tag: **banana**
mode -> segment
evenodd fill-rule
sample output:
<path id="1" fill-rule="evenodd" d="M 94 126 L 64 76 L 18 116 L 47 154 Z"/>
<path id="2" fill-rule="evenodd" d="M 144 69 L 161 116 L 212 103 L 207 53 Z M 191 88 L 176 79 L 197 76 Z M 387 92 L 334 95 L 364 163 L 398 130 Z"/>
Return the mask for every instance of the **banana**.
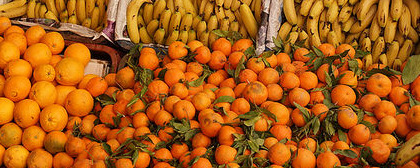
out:
<path id="1" fill-rule="evenodd" d="M 387 60 L 388 64 L 386 64 L 390 67 L 394 64 L 394 60 L 397 58 L 399 50 L 400 46 L 399 48 L 399 43 L 397 41 L 393 41 L 387 48 L 386 54 L 387 56 Z"/>
<path id="2" fill-rule="evenodd" d="M 188 38 L 187 42 L 190 42 L 196 40 L 197 35 L 195 31 L 192 29 L 191 28 L 188 32 Z"/>
<path id="3" fill-rule="evenodd" d="M 198 23 L 202 20 L 202 16 L 200 15 L 196 15 L 193 20 L 192 24 L 192 28 L 195 29 L 197 28 Z"/>
<path id="4" fill-rule="evenodd" d="M 207 21 L 208 21 L 208 20 L 213 13 L 214 5 L 213 3 L 209 1 L 206 5 L 205 9 L 204 10 L 204 20 Z"/>
<path id="5" fill-rule="evenodd" d="M 414 28 L 415 28 L 419 27 L 420 21 L 420 2 L 416 0 L 405 0 L 403 1 L 410 10 L 411 16 L 411 22 Z"/>
<path id="6" fill-rule="evenodd" d="M 150 22 L 149 23 L 146 27 L 146 30 L 150 36 L 154 35 L 154 34 L 158 28 L 159 26 L 159 21 L 156 19 L 155 19 Z"/>
<path id="7" fill-rule="evenodd" d="M 243 22 L 241 18 L 241 15 L 239 10 L 238 10 L 234 12 L 235 17 L 237 21 L 241 24 L 243 24 Z"/>
<path id="8" fill-rule="evenodd" d="M 339 22 L 343 23 L 347 21 L 351 16 L 353 8 L 352 6 L 345 6 L 341 8 L 338 18 Z"/>
<path id="9" fill-rule="evenodd" d="M 363 61 L 364 65 L 362 66 L 366 69 L 365 70 L 370 67 L 373 63 L 373 59 L 371 54 L 366 54 L 368 55 L 365 55 L 362 61 Z"/>
<path id="10" fill-rule="evenodd" d="M 139 27 L 146 26 L 145 22 L 144 21 L 142 16 L 140 15 L 138 15 L 137 18 L 137 23 Z"/>
<path id="11" fill-rule="evenodd" d="M 59 20 L 56 15 L 53 15 L 55 14 L 51 11 L 47 11 L 45 14 L 45 18 L 48 19 L 54 20 L 58 22 L 59 22 Z"/>
<path id="12" fill-rule="evenodd" d="M 292 48 L 291 45 L 295 44 L 295 43 L 297 40 L 299 36 L 299 33 L 297 32 L 291 32 L 290 34 L 289 32 L 288 39 L 286 40 L 284 52 L 286 53 L 290 53 Z"/>
<path id="13" fill-rule="evenodd" d="M 196 9 L 191 1 L 192 0 L 181 0 L 183 2 L 183 6 L 185 9 L 185 11 L 186 13 L 190 13 L 194 16 L 198 15 L 197 14 L 197 13 Z"/>
<path id="14" fill-rule="evenodd" d="M 380 54 L 383 52 L 384 52 L 385 48 L 385 42 L 383 37 L 379 37 L 375 42 L 373 47 L 372 50 L 372 54 L 373 62 L 376 63 L 378 62 Z"/>
<path id="15" fill-rule="evenodd" d="M 323 10 L 320 15 L 319 18 L 319 22 L 327 22 L 326 13 L 327 15 L 327 10 Z"/>
<path id="16" fill-rule="evenodd" d="M 348 0 L 348 2 L 350 5 L 354 5 L 358 2 L 360 1 L 358 0 Z"/>
<path id="17" fill-rule="evenodd" d="M 79 23 L 76 15 L 74 14 L 72 15 L 70 15 L 68 21 L 68 23 L 77 24 Z"/>
<path id="18" fill-rule="evenodd" d="M 324 0 L 323 3 L 324 3 L 324 7 L 329 8 L 334 1 L 337 1 L 335 0 Z"/>
<path id="19" fill-rule="evenodd" d="M 229 8 L 233 11 L 234 11 L 238 10 L 241 4 L 240 0 L 232 0 L 231 8 Z"/>
<path id="20" fill-rule="evenodd" d="M 331 29 L 334 31 L 338 38 L 341 44 L 342 43 L 346 40 L 345 39 L 344 37 L 346 36 L 342 33 L 341 27 L 341 25 L 338 21 L 337 19 L 336 21 L 332 23 Z"/>
<path id="21" fill-rule="evenodd" d="M 230 9 L 232 4 L 233 0 L 224 0 L 223 7 L 226 9 Z"/>
<path id="22" fill-rule="evenodd" d="M 40 18 L 39 14 L 39 10 L 41 6 L 41 3 L 39 2 L 37 2 L 35 8 L 35 18 Z"/>
<path id="23" fill-rule="evenodd" d="M 392 19 L 389 15 L 388 19 L 387 24 L 384 29 L 384 38 L 386 43 L 391 43 L 394 39 L 396 34 L 397 28 L 397 26 L 398 22 L 392 20 Z"/>
<path id="24" fill-rule="evenodd" d="M 285 41 L 287 36 L 291 30 L 293 26 L 288 22 L 286 22 L 282 24 L 278 32 L 278 36 L 277 37 L 281 39 L 283 41 Z"/>
<path id="25" fill-rule="evenodd" d="M 238 31 L 242 36 L 242 38 L 248 38 L 248 33 L 244 24 L 240 24 L 239 31 Z"/>
<path id="26" fill-rule="evenodd" d="M 178 8 L 178 10 L 181 14 L 182 16 L 186 14 L 186 8 L 185 10 L 183 1 L 185 0 L 173 0 L 174 2 L 174 6 L 176 11 Z"/>
<path id="27" fill-rule="evenodd" d="M 305 23 L 306 19 L 306 17 L 302 15 L 298 14 L 300 15 L 297 15 L 298 19 L 297 25 L 295 26 L 302 27 L 303 27 Z"/>
<path id="28" fill-rule="evenodd" d="M 347 4 L 348 0 L 337 0 L 338 6 L 342 7 L 343 6 Z"/>
<path id="29" fill-rule="evenodd" d="M 327 42 L 327 38 L 328 34 L 331 30 L 331 26 L 333 26 L 329 23 L 325 22 L 319 22 L 319 34 L 321 42 Z"/>
<path id="30" fill-rule="evenodd" d="M 299 15 L 308 16 L 310 10 L 312 6 L 315 1 L 316 0 L 303 0 L 300 6 L 299 12 L 301 14 Z M 333 2 L 335 2 L 334 0 Z"/>
<path id="31" fill-rule="evenodd" d="M 412 40 L 414 42 L 412 43 L 417 43 L 419 40 L 419 35 L 416 31 L 412 26 L 409 26 L 409 29 L 408 38 Z"/>
<path id="32" fill-rule="evenodd" d="M 56 8 L 54 0 L 45 0 L 45 3 L 47 7 L 48 11 L 50 11 L 56 16 L 60 15 L 59 14 Z M 49 16 L 51 16 L 50 13 Z"/>
<path id="33" fill-rule="evenodd" d="M 402 63 L 400 59 L 395 59 L 393 63 L 392 68 L 395 70 L 401 71 L 401 69 Z"/>
<path id="34" fill-rule="evenodd" d="M 398 22 L 398 29 L 402 35 L 407 36 L 409 33 L 409 28 L 411 25 L 411 16 L 410 11 L 408 7 L 404 5 L 404 8 L 402 13 Z"/>
<path id="35" fill-rule="evenodd" d="M 184 29 L 185 30 L 181 30 L 179 33 L 178 39 L 176 40 L 181 41 L 184 43 L 187 43 L 188 39 L 188 31 Z"/>
<path id="36" fill-rule="evenodd" d="M 385 53 L 381 54 L 379 57 L 379 61 L 378 62 L 379 64 L 388 65 L 387 56 Z"/>
<path id="37" fill-rule="evenodd" d="M 283 11 L 287 21 L 292 25 L 296 25 L 297 23 L 297 14 L 294 5 L 294 0 L 283 0 Z M 245 5 L 240 5 L 243 6 L 247 6 Z"/>
<path id="38" fill-rule="evenodd" d="M 128 3 L 127 11 L 126 16 L 127 14 L 127 31 L 130 38 L 132 42 L 136 44 L 140 42 L 140 37 L 139 30 L 137 22 L 137 17 L 139 10 L 143 3 L 148 2 L 148 0 L 131 0 L 129 4 Z"/>
<path id="39" fill-rule="evenodd" d="M 229 31 L 231 31 L 235 32 L 239 31 L 239 27 L 240 27 L 239 23 L 236 21 L 234 21 L 230 23 L 229 26 Z"/>
<path id="40" fill-rule="evenodd" d="M 212 46 L 213 42 L 217 40 L 219 38 L 212 30 L 209 34 L 208 41 L 208 45 L 211 46 Z"/>
<path id="41" fill-rule="evenodd" d="M 342 24 L 342 31 L 344 32 L 348 32 L 351 28 L 353 24 L 357 22 L 357 19 L 354 17 L 350 17 L 347 21 Z"/>
<path id="42" fill-rule="evenodd" d="M 170 9 L 173 14 L 175 11 L 174 1 L 172 0 L 167 0 L 166 4 L 167 2 L 167 7 Z"/>
<path id="43" fill-rule="evenodd" d="M 196 31 L 197 33 L 197 37 L 200 37 L 202 33 L 206 31 L 207 27 L 207 25 L 206 21 L 200 21 L 197 25 Z"/>
<path id="44" fill-rule="evenodd" d="M 363 20 L 368 17 L 366 16 L 370 10 L 373 5 L 379 2 L 377 1 L 379 0 L 361 0 L 359 6 L 357 7 L 359 7 L 357 11 L 357 17 L 359 21 L 363 21 Z"/>
<path id="45" fill-rule="evenodd" d="M 391 0 L 390 13 L 391 16 L 394 21 L 398 21 L 399 19 L 402 14 L 403 8 L 404 10 L 403 5 L 403 0 Z"/>
<path id="46" fill-rule="evenodd" d="M 153 38 L 156 43 L 159 44 L 164 44 L 165 40 L 164 38 L 166 33 L 164 29 L 163 28 L 159 28 L 154 34 Z"/>
<path id="47" fill-rule="evenodd" d="M 252 0 L 251 4 L 247 6 L 251 7 L 250 8 L 253 13 L 255 10 L 255 0 Z"/>
<path id="48" fill-rule="evenodd" d="M 209 19 L 209 20 L 207 24 L 207 28 L 209 32 L 210 32 L 217 29 L 218 27 L 218 21 L 216 15 L 212 15 Z"/>
<path id="49" fill-rule="evenodd" d="M 346 38 L 345 39 L 344 43 L 349 44 L 353 43 L 354 42 L 358 40 L 356 39 L 359 39 L 361 34 L 363 33 L 360 32 L 358 33 L 348 34 Z"/>
<path id="50" fill-rule="evenodd" d="M 227 17 L 225 17 L 221 22 L 219 28 L 220 30 L 224 31 L 228 31 L 230 26 L 229 18 Z"/>
<path id="51" fill-rule="evenodd" d="M 216 6 L 221 7 L 223 6 L 224 2 L 224 0 L 215 0 L 215 2 Z"/>
<path id="52" fill-rule="evenodd" d="M 307 21 L 307 29 L 311 46 L 313 46 L 318 47 L 321 43 L 321 41 L 319 35 L 318 29 L 318 25 L 319 15 L 318 17 L 312 18 L 308 18 Z"/>
<path id="53" fill-rule="evenodd" d="M 249 6 L 242 4 L 239 10 L 241 15 L 241 19 L 243 22 L 245 26 L 247 31 L 251 38 L 256 39 L 257 34 L 258 30 L 258 27 L 257 22 L 249 7 Z M 295 14 L 296 16 L 296 13 Z"/>
<path id="54" fill-rule="evenodd" d="M 99 25 L 99 20 L 101 20 L 101 18 L 99 18 L 100 14 L 100 12 L 99 7 L 95 7 L 92 12 L 92 17 L 91 15 L 92 20 L 91 27 L 89 28 L 94 29 L 96 29 Z"/>
<path id="55" fill-rule="evenodd" d="M 226 17 L 229 17 L 229 21 L 232 22 L 237 19 L 236 18 L 236 17 L 233 12 L 229 9 L 225 9 L 224 13 Z"/>
<path id="56" fill-rule="evenodd" d="M 169 25 L 168 30 L 168 34 L 172 34 L 172 31 L 174 31 L 174 29 L 179 28 L 179 27 L 182 17 L 181 13 L 178 11 L 176 11 L 176 12 L 172 14 Z"/>
<path id="57" fill-rule="evenodd" d="M 200 41 L 202 42 L 204 46 L 209 46 L 209 31 L 205 30 L 207 31 L 202 32 L 199 37 L 199 41 Z"/>
<path id="58" fill-rule="evenodd" d="M 89 27 L 87 28 L 91 27 L 92 19 L 90 18 L 86 18 L 82 23 L 81 25 L 85 27 Z"/>
<path id="59" fill-rule="evenodd" d="M 86 11 L 85 0 L 76 0 L 76 15 L 78 19 L 78 20 L 80 23 L 84 22 L 84 21 L 86 17 Z"/>
<path id="60" fill-rule="evenodd" d="M 160 16 L 159 20 L 159 24 L 162 29 L 167 30 L 168 30 L 172 14 L 171 10 L 168 8 L 165 10 L 164 10 Z"/>
<path id="61" fill-rule="evenodd" d="M 5 10 L 0 13 L 0 17 L 4 17 L 11 18 L 20 17 L 26 14 L 27 9 L 27 5 L 25 3 L 23 6 L 12 8 Z"/>
<path id="62" fill-rule="evenodd" d="M 67 3 L 66 8 L 67 6 L 67 10 L 70 16 L 71 15 L 72 15 L 76 13 L 76 0 L 68 0 Z"/>
<path id="63" fill-rule="evenodd" d="M 224 11 L 223 7 L 219 6 L 218 6 L 216 7 L 215 8 L 215 13 L 219 23 L 220 22 L 221 22 L 226 16 L 224 12 Z"/>
<path id="64" fill-rule="evenodd" d="M 365 20 L 364 18 L 361 22 L 360 20 L 354 24 L 353 25 L 350 30 L 350 33 L 357 33 L 362 31 L 370 24 L 373 19 L 375 15 L 377 10 L 377 6 L 376 5 L 372 5 L 370 9 L 366 15 Z"/>
<path id="65" fill-rule="evenodd" d="M 261 20 L 262 6 L 262 0 L 254 0 L 255 2 L 255 4 L 254 15 L 258 24 L 261 24 Z"/>
<path id="66" fill-rule="evenodd" d="M 105 18 L 103 19 L 99 19 L 99 24 L 102 24 L 104 22 L 106 23 L 107 21 L 105 20 L 106 10 L 105 0 L 96 0 L 96 6 L 99 7 L 99 18 Z M 141 14 L 140 16 L 142 16 Z"/>
<path id="67" fill-rule="evenodd" d="M 91 16 L 93 12 L 93 10 L 95 6 L 95 0 L 86 0 L 86 14 L 87 16 Z"/>
<path id="68" fill-rule="evenodd" d="M 188 14 L 185 14 L 182 18 L 180 25 L 180 28 L 188 32 L 188 30 L 190 30 L 192 26 L 193 20 L 193 15 L 190 13 L 186 13 Z"/>
<path id="69" fill-rule="evenodd" d="M 360 2 L 357 2 L 353 7 L 351 13 L 356 16 L 359 9 Z"/>
<path id="70" fill-rule="evenodd" d="M 8 10 L 9 11 L 13 11 L 8 9 L 13 9 L 19 7 L 21 7 L 25 5 L 27 1 L 25 0 L 16 0 L 14 1 L 0 5 L 0 11 L 4 11 Z"/>
<path id="71" fill-rule="evenodd" d="M 339 11 L 339 7 L 337 2 L 335 0 L 328 9 L 327 13 L 326 14 L 327 21 L 331 23 L 335 21 L 338 17 Z"/>
<path id="72" fill-rule="evenodd" d="M 301 29 L 299 32 L 298 40 L 300 41 L 304 41 L 304 46 L 307 48 L 309 48 L 309 37 L 307 33 L 305 33 L 307 32 Z"/>
<path id="73" fill-rule="evenodd" d="M 369 52 L 371 51 L 371 45 L 372 45 L 371 41 L 369 37 L 367 37 L 363 39 L 360 44 L 360 47 L 362 51 Z"/>
<path id="74" fill-rule="evenodd" d="M 379 0 L 378 6 L 377 17 L 378 23 L 380 27 L 385 27 L 387 24 L 388 16 L 389 12 L 390 0 Z"/>
<path id="75" fill-rule="evenodd" d="M 309 12 L 309 15 L 307 16 L 314 18 L 320 15 L 324 8 L 323 1 L 321 0 L 316 0 L 313 4 Z"/>
<path id="76" fill-rule="evenodd" d="M 144 8 L 143 17 L 143 21 L 144 19 L 145 24 L 149 24 L 150 21 L 153 20 L 153 9 L 154 7 L 152 3 L 146 3 L 143 8 Z"/>
<path id="77" fill-rule="evenodd" d="M 410 55 L 412 50 L 414 46 L 413 47 L 413 43 L 410 39 L 406 39 L 408 40 L 405 40 L 403 44 L 398 53 L 398 58 L 403 62 L 405 62 Z"/>
<path id="78" fill-rule="evenodd" d="M 209 1 L 210 0 L 201 0 L 200 6 L 198 10 L 198 11 L 200 15 L 205 13 L 204 12 L 206 6 Z"/>
<path id="79" fill-rule="evenodd" d="M 240 1 L 248 6 L 250 6 L 250 5 L 252 1 L 253 0 L 240 0 Z"/>
<path id="80" fill-rule="evenodd" d="M 146 27 L 141 27 L 139 30 L 140 38 L 141 42 L 145 44 L 148 44 L 153 42 L 153 40 L 147 32 Z"/>
<path id="81" fill-rule="evenodd" d="M 400 46 L 400 48 L 403 44 L 405 40 L 405 37 L 398 31 L 396 31 L 395 35 L 394 40 L 399 42 Z"/>
<path id="82" fill-rule="evenodd" d="M 153 6 L 153 19 L 158 19 L 161 13 L 165 10 L 166 6 L 166 1 L 164 0 L 156 0 Z"/>
<path id="83" fill-rule="evenodd" d="M 35 14 L 36 0 L 29 0 L 27 7 L 27 11 L 26 14 L 27 12 L 27 17 L 30 18 L 35 18 Z"/>
<path id="84" fill-rule="evenodd" d="M 376 19 L 378 15 L 375 15 L 374 19 L 372 21 L 369 33 L 369 36 L 372 41 L 376 41 L 376 39 L 380 36 L 381 30 L 381 28 L 378 22 L 378 19 Z"/>
<path id="85" fill-rule="evenodd" d="M 61 20 L 67 20 L 68 21 L 69 16 L 67 10 L 65 10 L 61 12 L 59 16 L 59 19 L 62 23 L 63 21 Z"/>

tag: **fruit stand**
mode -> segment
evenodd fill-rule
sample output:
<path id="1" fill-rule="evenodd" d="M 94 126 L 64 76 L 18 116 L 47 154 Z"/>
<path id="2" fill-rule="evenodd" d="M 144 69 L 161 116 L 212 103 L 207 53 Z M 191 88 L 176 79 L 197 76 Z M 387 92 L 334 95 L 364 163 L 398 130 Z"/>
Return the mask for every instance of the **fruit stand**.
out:
<path id="1" fill-rule="evenodd" d="M 418 168 L 420 164 L 420 91 L 420 2 L 416 0 L 13 0 L 0 3 L 0 167 L 13 168 L 103 168 L 208 168 L 212 167 L 223 168 L 278 168 L 282 167 L 301 168 L 365 168 L 375 167 Z"/>

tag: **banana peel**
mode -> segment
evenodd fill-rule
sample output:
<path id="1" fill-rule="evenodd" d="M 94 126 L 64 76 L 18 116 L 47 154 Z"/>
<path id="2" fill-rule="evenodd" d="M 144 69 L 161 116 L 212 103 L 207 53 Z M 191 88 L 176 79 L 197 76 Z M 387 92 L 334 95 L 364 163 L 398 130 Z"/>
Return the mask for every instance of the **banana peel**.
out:
<path id="1" fill-rule="evenodd" d="M 395 161 L 396 165 L 404 165 L 415 157 L 419 155 L 420 155 L 420 134 L 418 134 L 414 136 L 402 145 L 402 147 L 398 150 L 396 154 Z"/>

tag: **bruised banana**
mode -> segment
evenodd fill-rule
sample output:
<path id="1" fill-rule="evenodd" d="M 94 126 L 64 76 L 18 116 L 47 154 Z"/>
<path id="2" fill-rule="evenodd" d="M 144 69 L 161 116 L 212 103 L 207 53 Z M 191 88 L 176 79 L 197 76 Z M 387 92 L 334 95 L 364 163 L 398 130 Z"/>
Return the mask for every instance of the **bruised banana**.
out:
<path id="1" fill-rule="evenodd" d="M 408 40 L 405 40 L 403 44 L 398 53 L 398 58 L 403 62 L 405 62 L 410 55 L 411 54 L 411 50 L 412 50 L 414 46 L 413 47 L 413 42 L 411 40 L 407 39 Z"/>
<path id="2" fill-rule="evenodd" d="M 27 7 L 26 3 L 25 5 L 18 7 L 5 10 L 4 11 L 0 13 L 0 17 L 2 17 L 13 18 L 22 16 L 26 14 Z"/>
<path id="3" fill-rule="evenodd" d="M 181 29 L 185 29 L 187 31 L 191 29 L 193 21 L 193 15 L 190 13 L 185 14 L 182 18 L 180 23 L 180 27 Z"/>
<path id="4" fill-rule="evenodd" d="M 369 37 L 366 37 L 361 41 L 360 46 L 361 50 L 366 52 L 370 52 L 371 50 L 372 42 Z"/>
<path id="5" fill-rule="evenodd" d="M 47 11 L 45 14 L 45 18 L 48 19 L 54 20 L 58 22 L 59 22 L 59 20 L 55 14 L 51 11 Z"/>
<path id="6" fill-rule="evenodd" d="M 377 21 L 380 27 L 385 27 L 387 24 L 389 12 L 390 1 L 392 0 L 379 0 L 378 6 L 377 17 Z"/>
<path id="7" fill-rule="evenodd" d="M 199 37 L 199 41 L 200 41 L 206 46 L 208 46 L 209 42 L 209 31 L 205 30 L 207 31 L 202 32 Z"/>
<path id="8" fill-rule="evenodd" d="M 393 20 L 394 21 L 398 21 L 400 17 L 402 14 L 404 8 L 403 7 L 403 0 L 391 0 L 390 12 L 389 13 Z"/>
<path id="9" fill-rule="evenodd" d="M 398 150 L 395 157 L 395 163 L 400 166 L 403 165 L 411 160 L 415 157 L 419 155 L 420 155 L 420 134 L 416 134 L 402 145 Z"/>
<path id="10" fill-rule="evenodd" d="M 386 27 L 384 29 L 384 39 L 386 43 L 390 43 L 394 40 L 397 30 L 397 28 L 398 22 L 392 20 L 392 19 L 389 15 Z"/>
<path id="11" fill-rule="evenodd" d="M 387 63 L 388 63 L 387 65 L 391 67 L 393 65 L 394 61 L 397 57 L 399 52 L 400 46 L 399 48 L 399 43 L 397 41 L 393 41 L 387 48 L 386 54 L 387 56 Z"/>
<path id="12" fill-rule="evenodd" d="M 314 0 L 303 0 L 300 6 L 300 7 L 299 11 L 300 15 L 306 16 L 308 15 L 313 3 L 316 1 Z"/>
<path id="13" fill-rule="evenodd" d="M 92 15 L 93 11 L 93 10 L 95 7 L 95 0 L 86 0 L 86 6 L 85 4 L 86 8 L 86 15 L 90 17 Z"/>
<path id="14" fill-rule="evenodd" d="M 153 20 L 153 9 L 154 7 L 152 3 L 147 3 L 143 8 L 144 12 L 143 13 L 143 19 L 145 22 L 145 24 L 149 24 L 150 21 Z"/>
<path id="15" fill-rule="evenodd" d="M 351 16 L 352 13 L 350 12 L 354 9 L 353 8 L 352 6 L 345 6 L 343 7 L 342 7 L 338 16 L 338 18 L 339 22 L 343 23 L 347 21 Z"/>
<path id="16" fill-rule="evenodd" d="M 67 10 L 70 16 L 71 15 L 72 15 L 76 13 L 76 0 L 68 0 L 67 3 L 66 8 L 67 6 Z"/>
<path id="17" fill-rule="evenodd" d="M 366 54 L 362 60 L 363 64 L 364 63 L 363 67 L 366 69 L 370 67 L 373 63 L 373 59 L 371 54 L 367 54 L 367 56 Z"/>
<path id="18" fill-rule="evenodd" d="M 318 17 L 321 13 L 323 11 L 324 7 L 322 0 L 316 0 L 312 6 L 308 16 L 312 18 Z"/>
<path id="19" fill-rule="evenodd" d="M 385 53 L 381 54 L 379 57 L 379 61 L 378 62 L 379 64 L 388 65 L 387 56 Z"/>
<path id="20" fill-rule="evenodd" d="M 40 18 L 39 14 L 39 10 L 41 6 L 41 3 L 39 2 L 37 2 L 35 8 L 35 18 Z"/>
<path id="21" fill-rule="evenodd" d="M 399 21 L 398 22 L 398 29 L 402 35 L 407 36 L 409 33 L 409 27 L 411 26 L 411 22 L 410 11 L 408 7 L 404 5 L 404 8 L 401 16 L 400 17 Z"/>
<path id="22" fill-rule="evenodd" d="M 337 2 L 335 0 L 328 9 L 327 13 L 326 14 L 327 21 L 331 23 L 335 21 L 338 17 L 339 13 L 339 7 Z"/>
<path id="23" fill-rule="evenodd" d="M 187 43 L 188 39 L 188 31 L 184 29 L 185 30 L 181 30 L 179 33 L 178 39 L 176 40 L 183 42 L 183 43 Z"/>
<path id="24" fill-rule="evenodd" d="M 161 14 L 159 19 L 159 23 L 160 27 L 164 29 L 164 30 L 168 30 L 172 14 L 171 10 L 168 8 L 164 10 Z"/>
<path id="25" fill-rule="evenodd" d="M 187 42 L 189 42 L 193 41 L 197 39 L 197 35 L 195 31 L 192 29 L 191 28 L 188 32 L 188 38 Z"/>
<path id="26" fill-rule="evenodd" d="M 402 63 L 400 59 L 395 59 L 392 65 L 392 68 L 395 70 L 401 71 L 401 69 Z"/>
<path id="27" fill-rule="evenodd" d="M 376 15 L 372 21 L 371 25 L 369 29 L 369 36 L 372 41 L 376 41 L 376 39 L 380 36 L 381 30 L 381 28 L 379 24 L 377 19 L 376 19 L 378 15 Z"/>
<path id="28" fill-rule="evenodd" d="M 358 4 L 357 14 L 357 18 L 361 21 L 365 20 L 366 17 L 367 19 L 367 15 L 373 5 L 378 3 L 378 0 L 361 0 L 359 6 Z"/>
<path id="29" fill-rule="evenodd" d="M 171 15 L 171 17 L 168 29 L 168 34 L 171 34 L 173 30 L 174 31 L 177 28 L 179 27 L 182 17 L 181 13 L 178 11 L 177 11 Z"/>
<path id="30" fill-rule="evenodd" d="M 378 62 L 380 54 L 385 50 L 385 42 L 383 37 L 379 37 L 375 42 L 373 47 L 372 50 L 372 54 L 373 62 L 376 63 Z"/>
<path id="31" fill-rule="evenodd" d="M 357 33 L 362 31 L 370 24 L 373 19 L 375 15 L 377 10 L 377 6 L 376 5 L 372 5 L 368 13 L 365 15 L 367 15 L 364 20 L 360 21 L 360 20 L 354 24 L 353 25 L 350 30 L 350 33 Z"/>
<path id="32" fill-rule="evenodd" d="M 420 2 L 417 0 L 405 0 L 403 1 L 410 10 L 411 16 L 411 22 L 414 28 L 415 28 L 419 27 L 420 21 Z"/>
<path id="33" fill-rule="evenodd" d="M 93 11 L 92 12 L 92 17 L 91 15 L 92 20 L 91 27 L 89 28 L 93 29 L 96 29 L 99 25 L 100 20 L 101 20 L 100 16 L 100 12 L 99 7 L 94 7 Z"/>

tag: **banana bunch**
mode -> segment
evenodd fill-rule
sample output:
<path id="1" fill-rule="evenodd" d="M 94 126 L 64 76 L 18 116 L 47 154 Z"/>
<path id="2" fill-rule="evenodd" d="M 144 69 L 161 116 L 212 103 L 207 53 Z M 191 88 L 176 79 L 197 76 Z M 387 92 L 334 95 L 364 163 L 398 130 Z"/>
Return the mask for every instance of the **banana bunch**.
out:
<path id="1" fill-rule="evenodd" d="M 294 43 L 296 38 L 300 40 L 308 39 L 304 42 L 305 47 L 318 46 L 323 43 L 328 43 L 332 44 L 336 47 L 341 44 L 346 43 L 357 47 L 362 50 L 370 53 L 363 58 L 365 66 L 377 63 L 380 63 L 397 69 L 416 49 L 419 43 L 420 23 L 420 1 L 416 0 L 303 0 L 299 1 L 293 0 L 283 0 L 283 11 L 286 22 L 281 25 L 277 37 L 286 42 L 285 50 L 290 52 L 290 47 L 286 46 Z"/>
<path id="2" fill-rule="evenodd" d="M 22 16 L 26 14 L 26 11 L 28 7 L 27 1 L 25 0 L 14 0 L 16 1 L 12 1 L 5 4 L 0 5 L 0 16 L 3 17 L 13 18 Z"/>
<path id="3" fill-rule="evenodd" d="M 55 21 L 65 23 L 79 24 L 99 32 L 106 26 L 106 12 L 107 4 L 106 0 L 29 0 L 25 12 L 28 18 L 43 18 L 55 20 Z"/>
<path id="4" fill-rule="evenodd" d="M 149 0 L 131 0 L 127 10 L 127 31 L 130 38 L 133 43 L 155 43 L 164 45 L 168 45 L 175 41 L 181 41 L 185 43 L 195 40 L 199 40 L 205 45 L 210 46 L 218 37 L 214 30 L 233 31 L 239 32 L 243 37 L 256 38 L 258 27 L 261 21 L 262 0 L 155 0 L 152 2 Z"/>

